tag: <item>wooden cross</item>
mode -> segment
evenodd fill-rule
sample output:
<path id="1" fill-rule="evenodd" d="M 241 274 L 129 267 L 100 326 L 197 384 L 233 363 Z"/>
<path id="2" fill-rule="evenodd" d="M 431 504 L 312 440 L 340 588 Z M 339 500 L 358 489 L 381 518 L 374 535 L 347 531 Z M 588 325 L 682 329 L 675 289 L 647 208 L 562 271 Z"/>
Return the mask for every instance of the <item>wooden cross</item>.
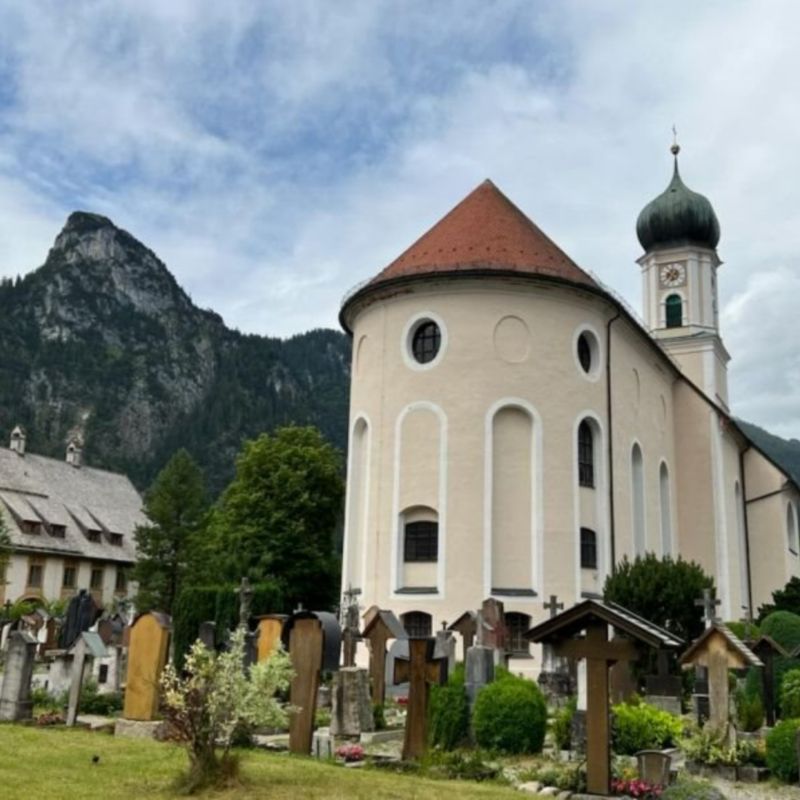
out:
<path id="1" fill-rule="evenodd" d="M 369 667 L 372 691 L 372 698 L 373 704 L 383 704 L 385 697 L 386 646 L 389 639 L 397 638 L 398 632 L 402 627 L 391 611 L 381 611 L 373 606 L 374 613 L 367 612 L 367 623 L 361 637 L 368 643 L 370 654 L 370 663 Z"/>
<path id="2" fill-rule="evenodd" d="M 625 639 L 608 640 L 608 626 L 605 622 L 595 621 L 587 624 L 585 637 L 581 639 L 570 639 L 554 644 L 556 655 L 576 659 L 586 658 L 587 690 L 587 792 L 606 796 L 610 793 L 610 737 L 609 714 L 609 667 L 616 662 L 634 660 L 638 657 L 637 649 L 632 641 Z"/>
<path id="3" fill-rule="evenodd" d="M 361 589 L 353 589 L 349 583 L 348 588 L 343 594 L 343 605 L 341 622 L 343 626 L 343 636 L 344 666 L 349 667 L 354 666 L 357 644 L 359 638 L 359 609 L 357 598 L 361 593 Z"/>
<path id="4" fill-rule="evenodd" d="M 447 660 L 434 656 L 435 638 L 409 638 L 409 660 L 396 659 L 393 679 L 395 684 L 409 682 L 409 692 L 403 751 L 402 756 L 404 760 L 418 759 L 424 755 L 427 735 L 427 719 L 429 690 L 430 684 L 441 684 L 443 672 L 442 662 Z"/>
<path id="5" fill-rule="evenodd" d="M 717 618 L 715 612 L 717 606 L 719 606 L 721 601 L 713 596 L 712 590 L 707 588 L 703 590 L 703 598 L 694 600 L 694 605 L 698 607 L 702 607 L 704 611 L 704 618 L 706 630 L 710 627 Z"/>
<path id="6" fill-rule="evenodd" d="M 451 627 L 452 630 L 461 634 L 463 643 L 463 660 L 466 661 L 466 656 L 467 652 L 473 645 L 477 629 L 477 623 L 476 618 L 471 612 L 465 612 L 455 621 Z"/>
<path id="7" fill-rule="evenodd" d="M 559 611 L 564 609 L 564 602 L 558 602 L 557 595 L 551 594 L 549 601 L 543 604 L 545 610 L 549 611 L 550 618 L 555 617 Z"/>
<path id="8" fill-rule="evenodd" d="M 240 599 L 239 618 L 239 626 L 248 627 L 253 595 L 253 590 L 247 577 L 242 577 L 238 594 Z"/>
<path id="9" fill-rule="evenodd" d="M 295 620 L 290 635 L 289 653 L 293 669 L 295 673 L 291 683 L 290 698 L 291 705 L 296 709 L 290 716 L 289 751 L 296 754 L 308 755 L 311 751 L 316 707 L 322 662 L 324 637 L 322 627 L 318 619 L 310 617 Z"/>

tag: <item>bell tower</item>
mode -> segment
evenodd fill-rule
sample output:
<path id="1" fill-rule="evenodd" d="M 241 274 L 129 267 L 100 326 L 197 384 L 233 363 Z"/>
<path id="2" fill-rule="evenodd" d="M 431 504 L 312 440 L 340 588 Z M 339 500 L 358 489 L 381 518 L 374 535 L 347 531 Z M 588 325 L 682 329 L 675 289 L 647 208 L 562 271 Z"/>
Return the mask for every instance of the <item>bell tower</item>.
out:
<path id="1" fill-rule="evenodd" d="M 706 197 L 689 189 L 682 181 L 678 167 L 679 146 L 675 141 L 671 148 L 674 159 L 673 177 L 665 191 L 643 209 L 637 220 L 637 236 L 645 252 L 638 260 L 641 269 L 643 284 L 644 319 L 651 334 L 680 366 L 684 373 L 712 399 L 728 409 L 727 366 L 730 357 L 719 334 L 719 318 L 717 272 L 721 263 L 716 250 L 720 235 L 719 223 L 712 206 Z"/>

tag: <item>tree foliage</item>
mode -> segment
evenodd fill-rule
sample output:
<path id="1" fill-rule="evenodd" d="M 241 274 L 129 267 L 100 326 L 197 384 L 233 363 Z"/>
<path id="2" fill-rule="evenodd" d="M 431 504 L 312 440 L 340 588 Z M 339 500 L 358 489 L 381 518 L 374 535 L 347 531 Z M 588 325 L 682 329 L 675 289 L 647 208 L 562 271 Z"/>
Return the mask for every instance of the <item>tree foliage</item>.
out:
<path id="1" fill-rule="evenodd" d="M 145 496 L 144 511 L 150 523 L 136 528 L 135 535 L 138 557 L 132 576 L 138 583 L 137 608 L 141 611 L 155 609 L 172 614 L 175 600 L 183 582 L 195 567 L 203 551 L 201 544 L 208 506 L 203 474 L 186 450 L 181 449 L 176 452 L 158 476 Z"/>
<path id="2" fill-rule="evenodd" d="M 340 521 L 344 491 L 340 453 L 315 428 L 288 426 L 245 443 L 236 463 L 236 476 L 224 493 L 213 514 L 211 526 L 219 569 L 228 581 L 235 582 L 246 576 L 253 582 L 277 580 L 286 604 L 304 603 L 306 607 L 326 608 L 334 601 L 338 591 L 339 568 L 334 546 L 334 533 Z"/>
<path id="3" fill-rule="evenodd" d="M 767 616 L 763 621 L 760 627 L 761 633 L 770 637 L 783 647 L 790 653 L 800 646 L 800 615 L 787 611 L 775 611 Z"/>
<path id="4" fill-rule="evenodd" d="M 625 556 L 615 572 L 606 579 L 604 590 L 604 600 L 615 603 L 664 628 L 686 642 L 690 642 L 702 633 L 704 626 L 702 609 L 695 605 L 695 600 L 702 597 L 704 589 L 714 589 L 713 579 L 705 573 L 697 563 L 684 561 L 680 556 L 675 560 L 668 556 L 659 559 L 655 554 L 649 553 L 644 556 L 639 556 L 632 562 Z"/>
<path id="5" fill-rule="evenodd" d="M 770 604 L 765 604 L 759 608 L 759 621 L 763 621 L 769 615 L 776 611 L 786 611 L 800 616 L 800 579 L 796 576 L 792 576 L 785 586 L 772 593 L 773 602 Z"/>

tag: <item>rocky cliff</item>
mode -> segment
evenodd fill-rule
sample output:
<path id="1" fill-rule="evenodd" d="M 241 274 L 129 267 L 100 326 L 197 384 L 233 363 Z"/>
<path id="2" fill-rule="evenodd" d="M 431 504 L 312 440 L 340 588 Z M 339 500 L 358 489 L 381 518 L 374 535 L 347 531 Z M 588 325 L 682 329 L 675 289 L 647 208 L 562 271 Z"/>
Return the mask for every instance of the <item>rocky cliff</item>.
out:
<path id="1" fill-rule="evenodd" d="M 220 489 L 232 474 L 234 456 L 243 440 L 282 423 L 316 424 L 340 449 L 345 447 L 349 372 L 349 340 L 337 331 L 317 330 L 286 340 L 243 334 L 227 328 L 218 314 L 197 308 L 154 253 L 103 216 L 76 211 L 56 239 L 44 265 L 17 282 L 5 281 L 0 286 L 0 436 L 6 436 L 18 421 L 27 427 L 30 450 L 62 457 L 66 441 L 73 435 L 83 438 L 88 463 L 127 472 L 139 487 L 145 487 L 177 447 L 185 446 L 206 469 L 214 491 Z"/>

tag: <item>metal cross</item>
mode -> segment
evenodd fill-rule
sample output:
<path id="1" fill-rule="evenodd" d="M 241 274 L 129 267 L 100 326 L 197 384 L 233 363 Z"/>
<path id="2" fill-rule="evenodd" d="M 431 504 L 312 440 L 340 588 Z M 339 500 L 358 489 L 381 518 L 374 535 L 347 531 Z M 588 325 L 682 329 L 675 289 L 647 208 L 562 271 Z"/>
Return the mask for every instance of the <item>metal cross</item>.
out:
<path id="1" fill-rule="evenodd" d="M 297 614 L 305 610 L 302 602 L 299 602 L 296 608 L 294 609 L 293 613 Z"/>
<path id="2" fill-rule="evenodd" d="M 559 611 L 564 609 L 564 603 L 559 603 L 558 600 L 557 595 L 550 595 L 549 601 L 543 604 L 544 608 L 550 612 L 550 618 L 556 617 Z"/>
<path id="3" fill-rule="evenodd" d="M 721 601 L 715 598 L 711 589 L 703 589 L 703 599 L 695 599 L 694 605 L 703 609 L 705 625 L 706 629 L 710 628 L 713 623 L 718 619 L 715 613 L 716 607 L 720 605 Z"/>
<path id="4" fill-rule="evenodd" d="M 250 607 L 253 603 L 253 589 L 248 578 L 242 578 L 242 582 L 239 586 L 239 590 L 237 593 L 239 596 L 239 624 L 246 627 L 250 618 Z"/>

